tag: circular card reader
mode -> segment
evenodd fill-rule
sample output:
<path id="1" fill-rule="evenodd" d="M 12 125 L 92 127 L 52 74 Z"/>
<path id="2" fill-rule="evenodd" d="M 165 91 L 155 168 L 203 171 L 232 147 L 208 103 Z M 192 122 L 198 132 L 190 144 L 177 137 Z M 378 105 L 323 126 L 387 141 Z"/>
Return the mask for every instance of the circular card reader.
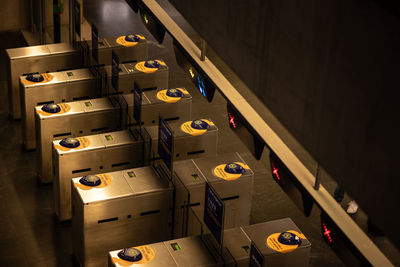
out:
<path id="1" fill-rule="evenodd" d="M 204 130 L 206 130 L 210 128 L 210 125 L 206 122 L 202 120 L 198 119 L 199 120 L 193 120 L 191 124 L 191 127 L 195 129 Z"/>
<path id="2" fill-rule="evenodd" d="M 65 138 L 60 141 L 60 145 L 68 148 L 74 148 L 79 147 L 80 143 L 78 139 L 69 137 L 70 138 Z"/>
<path id="3" fill-rule="evenodd" d="M 141 39 L 136 35 L 134 34 L 130 34 L 125 36 L 125 41 L 130 42 L 137 42 Z"/>
<path id="4" fill-rule="evenodd" d="M 50 113 L 57 113 L 61 111 L 61 109 L 59 105 L 52 103 L 48 104 L 46 104 L 40 109 L 43 111 Z"/>
<path id="5" fill-rule="evenodd" d="M 301 239 L 296 235 L 290 232 L 284 232 L 279 235 L 278 240 L 281 243 L 285 245 L 300 245 L 301 243 Z"/>
<path id="6" fill-rule="evenodd" d="M 172 97 L 182 97 L 183 95 L 182 91 L 181 91 L 178 89 L 168 89 L 166 93 L 167 96 Z"/>
<path id="7" fill-rule="evenodd" d="M 224 169 L 225 172 L 232 174 L 243 174 L 245 171 L 245 169 L 240 165 L 236 163 L 230 163 L 226 164 L 226 165 Z"/>
<path id="8" fill-rule="evenodd" d="M 101 180 L 98 176 L 94 175 L 88 175 L 84 176 L 78 181 L 82 184 L 88 186 L 93 186 L 91 187 L 97 186 L 101 184 Z"/>
<path id="9" fill-rule="evenodd" d="M 160 65 L 157 61 L 153 60 L 147 60 L 146 62 L 145 60 L 144 66 L 148 68 L 159 68 L 160 66 Z"/>
<path id="10" fill-rule="evenodd" d="M 118 253 L 118 257 L 119 257 L 124 260 L 132 262 L 136 262 L 141 260 L 142 258 L 142 254 L 138 249 L 134 248 L 127 248 L 125 249 L 124 249 Z"/>
<path id="11" fill-rule="evenodd" d="M 44 79 L 43 75 L 39 74 L 30 74 L 26 76 L 26 80 L 27 80 L 31 82 L 40 82 L 44 81 Z"/>

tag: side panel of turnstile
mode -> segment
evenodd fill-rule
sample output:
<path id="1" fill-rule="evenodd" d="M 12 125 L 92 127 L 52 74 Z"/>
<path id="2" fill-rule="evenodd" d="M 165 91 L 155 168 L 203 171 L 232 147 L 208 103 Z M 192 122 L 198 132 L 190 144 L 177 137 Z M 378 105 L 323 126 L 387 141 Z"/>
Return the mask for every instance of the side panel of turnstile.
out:
<path id="1" fill-rule="evenodd" d="M 180 129 L 183 123 L 179 122 L 173 122 L 168 124 L 172 130 L 174 134 L 174 160 L 181 160 L 202 157 L 214 156 L 217 154 L 218 136 L 218 128 L 213 124 L 204 134 L 198 135 L 192 135 L 185 132 Z M 145 127 L 146 132 L 148 133 L 151 138 L 151 147 L 152 155 L 158 157 L 158 126 L 152 126 L 150 127 Z M 210 119 L 207 120 L 211 121 Z"/>
<path id="2" fill-rule="evenodd" d="M 21 101 L 23 125 L 22 130 L 24 147 L 28 150 L 36 148 L 36 143 L 34 117 L 34 107 L 38 105 L 43 105 L 43 103 L 59 103 L 69 101 L 99 97 L 101 93 L 100 88 L 99 79 L 92 74 L 89 69 L 79 69 L 57 73 L 51 73 L 47 74 L 56 77 L 61 75 L 64 76 L 64 82 L 51 82 L 43 84 L 24 85 L 25 77 L 21 77 Z"/>
<path id="3" fill-rule="evenodd" d="M 171 212 L 173 195 L 172 188 L 167 181 L 157 176 L 152 167 L 141 167 L 143 168 L 130 169 L 122 171 L 103 174 L 99 175 L 108 179 L 109 184 L 104 187 L 87 188 L 80 183 L 78 177 L 72 180 L 74 206 L 78 205 L 82 206 L 74 209 L 84 213 L 72 218 L 74 235 L 84 236 L 77 238 L 78 242 L 74 242 L 74 251 L 82 266 L 105 266 L 107 259 L 107 251 L 130 245 L 140 245 L 169 239 L 171 231 L 170 226 Z"/>
<path id="4" fill-rule="evenodd" d="M 8 56 L 9 66 L 8 78 L 9 98 L 9 113 L 13 119 L 17 119 L 21 118 L 20 94 L 19 85 L 19 77 L 24 74 L 36 72 L 56 71 L 61 69 L 76 68 L 80 67 L 82 63 L 82 56 L 79 50 L 75 49 L 72 45 L 65 43 L 53 44 L 36 46 L 7 49 L 6 52 Z"/>
<path id="5" fill-rule="evenodd" d="M 41 111 L 41 106 L 36 107 L 36 115 L 37 145 L 39 154 L 38 158 L 38 175 L 40 183 L 48 183 L 53 181 L 52 168 L 52 141 L 62 138 L 73 137 L 77 137 L 117 130 L 120 125 L 120 119 L 119 121 L 120 112 L 118 107 L 114 107 L 107 98 L 94 99 L 60 104 L 64 109 L 69 109 L 69 112 L 52 114 Z"/>
<path id="6" fill-rule="evenodd" d="M 77 138 L 90 144 L 88 147 L 80 149 L 70 149 L 66 151 L 55 149 L 59 144 L 61 140 L 53 141 L 53 160 L 55 176 L 54 177 L 54 196 L 56 205 L 55 209 L 60 221 L 71 220 L 71 203 L 70 180 L 74 177 L 102 172 L 107 172 L 142 166 L 143 162 L 142 156 L 143 154 L 143 142 L 140 140 L 135 140 L 128 131 L 114 132 L 82 137 Z"/>

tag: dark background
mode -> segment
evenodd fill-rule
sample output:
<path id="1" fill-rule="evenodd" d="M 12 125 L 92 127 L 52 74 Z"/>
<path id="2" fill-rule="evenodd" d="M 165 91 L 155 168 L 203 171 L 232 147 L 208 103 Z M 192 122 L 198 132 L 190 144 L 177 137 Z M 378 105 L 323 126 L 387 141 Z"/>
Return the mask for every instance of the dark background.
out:
<path id="1" fill-rule="evenodd" d="M 398 93 L 400 78 L 400 35 L 399 4 L 394 1 L 348 0 L 293 0 L 289 1 L 273 0 L 252 0 L 248 1 L 230 0 L 213 1 L 209 0 L 169 0 L 208 43 L 278 118 L 295 137 L 336 180 L 343 189 L 353 197 L 380 228 L 400 248 L 400 230 L 398 226 L 400 195 L 400 184 L 396 166 L 400 163 L 398 153 Z"/>

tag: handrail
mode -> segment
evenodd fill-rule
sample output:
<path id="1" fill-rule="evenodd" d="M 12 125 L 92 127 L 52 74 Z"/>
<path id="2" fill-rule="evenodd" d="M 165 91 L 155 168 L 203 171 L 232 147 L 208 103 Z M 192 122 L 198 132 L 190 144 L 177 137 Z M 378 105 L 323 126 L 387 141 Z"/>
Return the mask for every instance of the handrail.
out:
<path id="1" fill-rule="evenodd" d="M 206 57 L 204 61 L 200 60 L 201 55 L 201 51 L 155 0 L 142 0 L 142 2 L 157 18 L 167 31 L 175 40 L 179 42 L 189 55 L 217 87 L 220 91 L 234 106 L 243 116 L 264 141 L 290 170 L 296 178 L 310 194 L 316 202 L 331 218 L 366 259 L 374 266 L 394 266 L 379 249 L 352 219 L 321 184 L 318 191 L 314 189 L 315 177 L 271 128 L 266 122 L 246 100 L 223 75 L 211 61 Z"/>

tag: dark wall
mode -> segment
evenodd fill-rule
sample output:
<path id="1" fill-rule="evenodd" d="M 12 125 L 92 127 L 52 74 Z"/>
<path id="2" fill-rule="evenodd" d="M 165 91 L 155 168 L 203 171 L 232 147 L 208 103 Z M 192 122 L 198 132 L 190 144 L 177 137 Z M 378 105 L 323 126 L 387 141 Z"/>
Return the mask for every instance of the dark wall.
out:
<path id="1" fill-rule="evenodd" d="M 400 248 L 400 230 L 395 219 L 400 201 L 400 182 L 397 173 L 398 155 L 399 117 L 397 92 L 400 88 L 400 22 L 396 2 L 364 0 L 294 0 L 290 1 L 274 0 L 222 0 L 218 1 L 204 0 L 169 0 L 280 120 L 285 126 L 360 205 Z"/>

